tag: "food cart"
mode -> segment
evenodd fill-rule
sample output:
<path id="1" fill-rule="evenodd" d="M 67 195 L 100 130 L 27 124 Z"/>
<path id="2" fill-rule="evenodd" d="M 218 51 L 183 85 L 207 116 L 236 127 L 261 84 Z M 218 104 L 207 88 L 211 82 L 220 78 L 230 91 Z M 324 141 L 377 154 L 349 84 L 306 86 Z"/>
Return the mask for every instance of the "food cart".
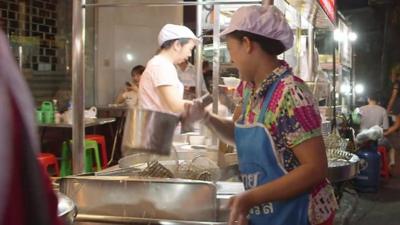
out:
<path id="1" fill-rule="evenodd" d="M 92 223 L 121 224 L 226 224 L 226 220 L 229 213 L 225 208 L 227 202 L 230 197 L 243 191 L 243 186 L 237 180 L 238 174 L 236 153 L 222 155 L 223 163 L 220 162 L 221 157 L 215 149 L 207 147 L 197 151 L 182 149 L 169 157 L 165 158 L 150 156 L 132 155 L 128 159 L 124 158 L 120 160 L 118 165 L 98 173 L 93 176 L 73 176 L 62 179 L 60 189 L 76 203 L 79 211 L 76 220 L 78 224 Z M 83 117 L 85 89 L 85 31 L 85 13 L 89 10 L 102 7 L 104 15 L 115 15 L 121 11 L 110 12 L 115 8 L 120 9 L 149 8 L 153 10 L 168 10 L 172 7 L 178 7 L 177 13 L 181 13 L 182 7 L 192 6 L 197 8 L 197 35 L 203 35 L 203 6 L 213 6 L 212 40 L 212 46 L 207 46 L 212 50 L 213 78 L 214 84 L 220 84 L 221 45 L 218 33 L 227 23 L 220 23 L 221 15 L 228 15 L 242 4 L 261 4 L 263 1 L 224 1 L 220 0 L 212 1 L 204 1 L 200 0 L 192 2 L 178 1 L 80 1 L 73 1 L 73 52 L 72 56 L 73 116 L 73 162 L 74 174 L 79 174 L 83 167 L 83 142 L 84 138 Z M 292 56 L 299 60 L 301 32 L 305 29 L 304 25 L 308 20 L 307 27 L 309 46 L 313 47 L 313 27 L 317 26 L 329 28 L 334 25 L 326 16 L 326 9 L 322 7 L 320 2 L 312 0 L 293 0 L 289 1 L 275 1 L 279 8 L 286 12 L 296 31 L 296 47 Z M 356 162 L 351 154 L 341 154 L 341 152 L 333 152 L 335 159 L 340 158 L 348 163 L 334 164 L 330 169 L 330 180 L 343 180 L 352 178 L 357 172 Z M 198 46 L 196 53 L 195 62 L 197 69 L 197 87 L 201 86 L 201 67 L 203 46 Z M 213 99 L 219 99 L 219 85 L 213 85 Z M 309 59 L 308 67 L 313 68 L 312 64 L 314 55 L 313 49 L 307 52 Z M 200 158 L 207 162 L 205 167 L 197 166 L 195 161 Z M 109 60 L 99 55 L 103 67 L 109 66 Z M 216 100 L 212 108 L 214 112 L 218 112 L 218 104 Z M 124 34 L 122 26 L 114 32 Z M 309 74 L 313 77 L 313 69 L 309 69 Z M 201 96 L 199 90 L 196 96 Z M 139 32 L 146 32 L 145 28 Z"/>

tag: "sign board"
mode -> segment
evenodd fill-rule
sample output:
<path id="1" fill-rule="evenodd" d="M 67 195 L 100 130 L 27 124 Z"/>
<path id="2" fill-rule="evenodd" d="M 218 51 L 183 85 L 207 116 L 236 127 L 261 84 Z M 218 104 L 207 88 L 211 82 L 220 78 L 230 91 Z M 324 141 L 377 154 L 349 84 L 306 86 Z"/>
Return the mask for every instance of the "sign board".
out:
<path id="1" fill-rule="evenodd" d="M 319 0 L 319 2 L 321 6 L 331 21 L 331 22 L 335 24 L 336 18 L 336 9 L 335 4 L 336 0 Z"/>
<path id="2" fill-rule="evenodd" d="M 341 64 L 350 68 L 352 67 L 352 45 L 348 38 L 345 38 L 345 39 L 339 42 L 339 48 L 340 62 Z M 338 29 L 347 37 L 350 31 L 349 27 L 341 20 L 339 20 L 338 25 Z"/>

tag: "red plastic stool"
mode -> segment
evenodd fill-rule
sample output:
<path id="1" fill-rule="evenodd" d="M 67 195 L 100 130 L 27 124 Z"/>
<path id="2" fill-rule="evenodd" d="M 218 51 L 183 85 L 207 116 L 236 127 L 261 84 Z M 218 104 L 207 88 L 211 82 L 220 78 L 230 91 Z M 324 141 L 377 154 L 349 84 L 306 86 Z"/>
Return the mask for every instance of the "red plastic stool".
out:
<path id="1" fill-rule="evenodd" d="M 60 173 L 59 168 L 58 162 L 56 156 L 50 153 L 40 153 L 37 155 L 37 159 L 47 172 L 49 166 L 53 166 L 55 170 L 56 176 L 59 176 Z"/>
<path id="2" fill-rule="evenodd" d="M 105 137 L 102 135 L 87 135 L 86 134 L 85 139 L 90 140 L 96 141 L 97 143 L 101 145 L 101 155 L 102 167 L 103 169 L 107 167 L 108 158 L 107 155 L 106 144 Z"/>
<path id="3" fill-rule="evenodd" d="M 388 179 L 390 175 L 389 174 L 389 167 L 388 156 L 386 148 L 383 146 L 378 146 L 378 152 L 381 156 L 381 162 L 380 171 L 380 175 L 385 178 Z"/>

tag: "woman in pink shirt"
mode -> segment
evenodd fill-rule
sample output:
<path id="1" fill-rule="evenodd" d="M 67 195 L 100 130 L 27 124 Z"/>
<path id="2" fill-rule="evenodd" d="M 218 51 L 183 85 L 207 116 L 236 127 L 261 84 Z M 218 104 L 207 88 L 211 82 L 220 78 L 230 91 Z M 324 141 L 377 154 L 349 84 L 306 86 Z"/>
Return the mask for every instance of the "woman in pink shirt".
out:
<path id="1" fill-rule="evenodd" d="M 142 108 L 167 113 L 180 113 L 184 111 L 184 103 L 190 103 L 187 101 L 183 100 L 184 87 L 178 77 L 176 69 L 174 65 L 181 63 L 188 59 L 191 55 L 191 51 L 199 40 L 190 29 L 184 26 L 170 24 L 166 24 L 161 30 L 158 37 L 158 41 L 160 48 L 159 53 L 149 60 L 143 73 L 139 87 L 139 106 Z"/>

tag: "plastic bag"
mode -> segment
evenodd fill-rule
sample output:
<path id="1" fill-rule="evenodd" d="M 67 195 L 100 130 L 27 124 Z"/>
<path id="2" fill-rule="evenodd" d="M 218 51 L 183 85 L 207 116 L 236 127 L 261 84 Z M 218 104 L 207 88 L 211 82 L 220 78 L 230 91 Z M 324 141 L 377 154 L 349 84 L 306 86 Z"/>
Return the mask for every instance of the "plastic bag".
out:
<path id="1" fill-rule="evenodd" d="M 383 137 L 383 129 L 380 127 L 376 125 L 368 129 L 366 129 L 360 132 L 356 137 L 356 142 L 359 143 L 363 143 L 367 141 L 375 141 Z"/>

